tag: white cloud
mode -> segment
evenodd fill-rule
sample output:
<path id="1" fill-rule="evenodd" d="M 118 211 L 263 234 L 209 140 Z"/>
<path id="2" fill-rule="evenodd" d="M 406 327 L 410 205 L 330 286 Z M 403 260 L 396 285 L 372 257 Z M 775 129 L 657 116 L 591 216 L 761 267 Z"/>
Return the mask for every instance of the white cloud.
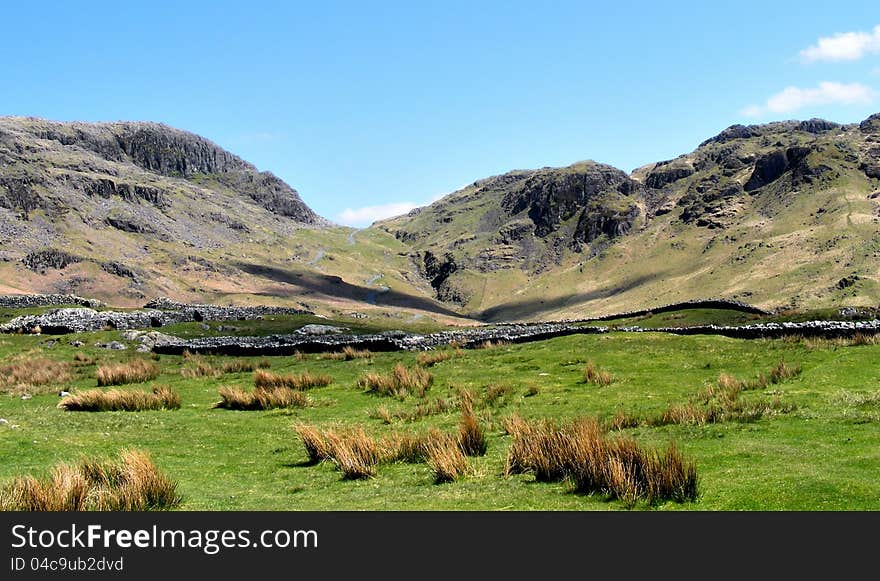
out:
<path id="1" fill-rule="evenodd" d="M 860 59 L 867 54 L 880 53 L 880 24 L 870 32 L 849 32 L 839 33 L 829 37 L 821 37 L 816 44 L 805 49 L 800 52 L 801 59 L 806 62 L 827 61 L 851 61 Z"/>
<path id="2" fill-rule="evenodd" d="M 834 82 L 821 82 L 817 87 L 809 88 L 789 87 L 767 99 L 763 105 L 751 105 L 743 109 L 740 113 L 745 116 L 757 117 L 767 113 L 787 114 L 810 106 L 836 104 L 848 105 L 857 104 L 869 104 L 874 100 L 876 93 L 873 89 L 859 83 L 846 84 Z"/>
<path id="3" fill-rule="evenodd" d="M 383 219 L 404 214 L 417 207 L 415 203 L 405 201 L 403 202 L 394 202 L 386 204 L 356 208 L 346 208 L 336 216 L 338 222 L 344 225 L 359 227 L 370 225 L 372 222 Z"/>

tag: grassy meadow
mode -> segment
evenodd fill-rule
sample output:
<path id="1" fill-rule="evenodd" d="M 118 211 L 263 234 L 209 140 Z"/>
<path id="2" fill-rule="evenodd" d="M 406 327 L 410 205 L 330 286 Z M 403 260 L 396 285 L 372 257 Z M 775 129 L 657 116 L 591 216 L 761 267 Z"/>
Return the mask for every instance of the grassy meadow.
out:
<path id="1" fill-rule="evenodd" d="M 709 336 L 676 336 L 654 333 L 573 336 L 533 343 L 462 350 L 451 347 L 435 358 L 412 352 L 262 357 L 169 356 L 126 351 L 109 351 L 93 345 L 121 338 L 121 332 L 108 331 L 74 336 L 0 335 L 0 431 L 0 484 L 28 474 L 44 479 L 57 464 L 73 464 L 85 457 L 111 461 L 126 450 L 144 450 L 158 469 L 176 482 L 184 510 L 554 510 L 880 510 L 880 374 L 876 365 L 880 349 L 873 341 L 849 342 L 793 339 L 749 341 Z M 624 501 L 607 494 L 576 492 L 572 477 L 537 479 L 534 470 L 510 470 L 508 454 L 515 437 L 512 425 L 551 419 L 559 426 L 580 418 L 593 418 L 609 443 L 632 440 L 645 450 L 667 450 L 671 442 L 697 472 L 697 500 Z M 416 453 L 375 460 L 366 478 L 351 478 L 331 460 L 311 461 L 299 431 L 308 430 L 336 434 L 338 448 L 347 433 L 370 442 L 432 441 Z M 485 453 L 462 456 L 453 444 L 468 424 L 482 434 Z M 131 367 L 133 379 L 99 385 L 99 377 Z M 132 402 L 149 401 L 154 409 L 139 411 L 77 411 L 81 409 L 128 409 Z M 88 403 L 59 409 L 62 390 Z M 185 327 L 192 336 L 200 327 Z"/>

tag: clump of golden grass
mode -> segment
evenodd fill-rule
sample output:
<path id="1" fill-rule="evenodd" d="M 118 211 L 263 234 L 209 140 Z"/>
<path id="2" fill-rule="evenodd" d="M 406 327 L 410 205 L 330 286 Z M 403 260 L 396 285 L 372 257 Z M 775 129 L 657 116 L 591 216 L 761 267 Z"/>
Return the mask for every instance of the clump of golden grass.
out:
<path id="1" fill-rule="evenodd" d="M 486 386 L 483 401 L 485 405 L 496 405 L 501 400 L 512 394 L 514 390 L 513 386 L 509 384 L 499 383 L 493 383 Z"/>
<path id="2" fill-rule="evenodd" d="M 329 431 L 324 434 L 329 446 L 331 459 L 346 480 L 371 478 L 375 476 L 377 466 L 382 456 L 382 447 L 360 427 L 340 433 Z"/>
<path id="3" fill-rule="evenodd" d="M 431 352 L 421 352 L 417 357 L 417 364 L 422 367 L 430 367 L 436 365 L 436 364 L 450 359 L 453 354 L 449 351 L 433 351 Z"/>
<path id="4" fill-rule="evenodd" d="M 264 370 L 259 369 L 254 372 L 254 383 L 256 388 L 265 390 L 284 389 L 288 389 L 302 391 L 316 387 L 323 387 L 329 385 L 333 381 L 331 376 L 322 374 L 312 374 L 307 371 L 298 375 L 283 375 L 271 373 Z"/>
<path id="5" fill-rule="evenodd" d="M 38 479 L 32 476 L 18 477 L 0 488 L 0 511 L 138 511 L 171 509 L 179 505 L 182 499 L 177 490 L 177 484 L 156 467 L 147 452 L 136 450 L 128 450 L 121 453 L 117 462 L 84 458 L 76 464 L 58 464 L 46 479 Z"/>
<path id="6" fill-rule="evenodd" d="M 179 394 L 166 386 L 155 386 L 151 393 L 140 391 L 129 391 L 113 389 L 108 391 L 95 389 L 77 393 L 63 398 L 56 407 L 69 411 L 85 411 L 89 412 L 112 411 L 138 411 L 161 410 L 175 410 L 180 408 L 181 402 Z"/>
<path id="7" fill-rule="evenodd" d="M 57 361 L 42 357 L 27 357 L 15 362 L 0 366 L 0 393 L 28 394 L 45 393 L 52 392 L 57 384 L 71 381 L 70 363 Z"/>
<path id="8" fill-rule="evenodd" d="M 515 412 L 512 414 L 502 419 L 502 426 L 506 435 L 514 435 L 525 431 L 530 428 L 530 425 L 519 413 Z"/>
<path id="9" fill-rule="evenodd" d="M 877 333 L 871 334 L 861 332 L 857 332 L 851 337 L 840 342 L 845 346 L 856 346 L 875 345 L 880 344 L 880 335 L 876 334 Z"/>
<path id="10" fill-rule="evenodd" d="M 526 389 L 525 394 L 524 392 L 524 397 L 532 397 L 538 395 L 540 392 L 540 388 L 535 384 L 530 384 Z"/>
<path id="11" fill-rule="evenodd" d="M 382 442 L 383 456 L 382 461 L 397 462 L 418 463 L 426 461 L 428 457 L 428 447 L 432 441 L 447 437 L 436 428 L 432 428 L 426 433 L 418 434 L 394 432 Z"/>
<path id="12" fill-rule="evenodd" d="M 186 378 L 203 377 L 212 377 L 217 376 L 221 373 L 219 370 L 209 363 L 201 359 L 190 358 L 191 361 L 195 361 L 195 367 L 187 368 L 183 368 L 180 370 L 181 376 Z"/>
<path id="13" fill-rule="evenodd" d="M 584 382 L 590 384 L 601 386 L 609 386 L 613 381 L 613 375 L 606 370 L 597 367 L 594 362 L 589 361 L 584 369 L 583 378 Z"/>
<path id="14" fill-rule="evenodd" d="M 507 341 L 501 340 L 486 340 L 474 346 L 474 349 L 490 349 L 509 346 L 511 344 Z"/>
<path id="15" fill-rule="evenodd" d="M 280 388 L 270 389 L 257 387 L 253 391 L 249 391 L 233 387 L 222 387 L 218 390 L 222 401 L 214 403 L 212 407 L 232 410 L 249 411 L 265 410 L 278 408 L 305 407 L 311 405 L 311 401 L 302 391 L 286 388 Z"/>
<path id="16" fill-rule="evenodd" d="M 462 452 L 469 456 L 482 456 L 486 454 L 487 448 L 487 443 L 484 431 L 478 420 L 471 404 L 465 400 L 462 403 L 461 408 L 462 412 L 459 424 L 459 442 Z"/>
<path id="17" fill-rule="evenodd" d="M 512 432 L 513 439 L 509 449 L 505 469 L 505 475 L 532 472 L 538 481 L 557 481 L 568 478 L 572 481 L 574 492 L 586 494 L 598 493 L 621 500 L 628 506 L 633 506 L 640 498 L 651 504 L 664 500 L 680 502 L 697 499 L 697 478 L 694 464 L 685 461 L 673 445 L 664 453 L 644 449 L 636 442 L 628 438 L 610 440 L 606 439 L 598 422 L 591 418 L 581 418 L 559 427 L 549 419 L 537 422 L 513 421 L 508 427 Z"/>
<path id="18" fill-rule="evenodd" d="M 777 384 L 783 381 L 796 377 L 801 374 L 802 370 L 801 365 L 789 365 L 781 360 L 770 370 L 769 377 L 770 383 Z"/>
<path id="19" fill-rule="evenodd" d="M 358 387 L 366 389 L 366 392 L 403 399 L 409 395 L 416 395 L 423 398 L 433 382 L 433 376 L 422 368 L 416 367 L 409 368 L 398 362 L 390 374 L 368 373 L 359 378 L 357 382 Z"/>
<path id="20" fill-rule="evenodd" d="M 467 473 L 469 467 L 467 458 L 457 439 L 449 435 L 443 435 L 428 440 L 426 447 L 426 461 L 432 473 L 435 485 L 455 481 Z"/>
<path id="21" fill-rule="evenodd" d="M 617 410 L 613 416 L 605 421 L 603 425 L 604 429 L 608 431 L 617 431 L 629 428 L 637 427 L 643 423 L 643 418 L 639 415 L 627 413 L 625 410 Z"/>
<path id="22" fill-rule="evenodd" d="M 99 387 L 117 385 L 146 382 L 155 379 L 159 374 L 159 368 L 155 363 L 142 359 L 132 359 L 131 361 L 124 363 L 101 366 L 96 371 L 97 382 Z"/>
<path id="23" fill-rule="evenodd" d="M 385 406 L 379 405 L 369 416 L 382 420 L 383 424 L 390 424 L 394 422 L 394 417 L 389 409 Z"/>
<path id="24" fill-rule="evenodd" d="M 319 359 L 351 361 L 350 360 L 370 358 L 373 354 L 368 350 L 359 350 L 347 345 L 340 352 L 329 352 L 322 355 Z"/>
<path id="25" fill-rule="evenodd" d="M 73 361 L 76 366 L 89 366 L 95 364 L 96 360 L 95 358 L 89 356 L 82 352 L 76 352 L 73 356 Z"/>
<path id="26" fill-rule="evenodd" d="M 320 462 L 331 458 L 331 449 L 326 437 L 321 431 L 314 427 L 304 424 L 298 424 L 295 428 L 303 444 L 309 459 L 309 464 L 316 464 Z"/>

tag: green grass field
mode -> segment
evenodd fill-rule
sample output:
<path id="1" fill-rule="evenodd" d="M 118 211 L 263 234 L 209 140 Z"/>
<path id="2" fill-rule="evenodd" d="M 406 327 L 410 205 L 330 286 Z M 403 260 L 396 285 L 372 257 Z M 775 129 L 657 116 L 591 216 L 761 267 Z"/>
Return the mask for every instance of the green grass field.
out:
<path id="1" fill-rule="evenodd" d="M 503 420 L 515 412 L 526 418 L 612 417 L 617 411 L 651 416 L 674 404 L 683 404 L 725 373 L 744 380 L 766 372 L 780 361 L 803 368 L 797 377 L 740 395 L 744 402 L 775 398 L 795 409 L 755 420 L 691 425 L 641 426 L 621 430 L 646 447 L 666 447 L 672 440 L 697 467 L 700 497 L 693 503 L 636 504 L 638 510 L 880 510 L 880 373 L 876 367 L 880 346 L 782 340 L 745 341 L 711 336 L 684 337 L 650 333 L 572 336 L 540 342 L 466 351 L 428 368 L 435 378 L 424 400 L 456 397 L 464 388 L 476 394 L 476 411 L 488 434 L 488 454 L 470 459 L 471 473 L 454 483 L 434 484 L 427 464 L 382 463 L 375 478 L 348 482 L 328 461 L 311 467 L 293 425 L 360 426 L 377 438 L 401 431 L 420 433 L 432 427 L 455 433 L 460 415 L 454 410 L 412 421 L 396 419 L 389 425 L 376 417 L 376 408 L 383 405 L 390 415 L 411 413 L 422 400 L 415 396 L 398 399 L 369 394 L 355 384 L 365 372 L 387 372 L 398 362 L 415 365 L 417 353 L 383 353 L 349 361 L 324 359 L 319 355 L 268 358 L 272 372 L 330 374 L 333 384 L 308 390 L 313 407 L 251 411 L 213 409 L 221 386 L 254 389 L 253 372 L 186 378 L 180 370 L 193 368 L 195 363 L 180 356 L 142 354 L 93 348 L 94 343 L 120 338 L 121 333 L 111 331 L 64 337 L 0 335 L 0 366 L 44 358 L 71 363 L 71 380 L 28 390 L 34 397 L 25 400 L 10 386 L 0 396 L 0 448 L 0 482 L 22 474 L 45 475 L 53 465 L 87 456 L 114 457 L 124 447 L 148 450 L 159 467 L 178 482 L 186 510 L 623 510 L 622 502 L 573 494 L 568 483 L 536 483 L 531 475 L 502 476 L 510 438 L 503 429 Z M 137 357 L 156 360 L 161 375 L 146 383 L 120 386 L 127 390 L 148 390 L 155 385 L 168 385 L 182 396 L 180 410 L 137 412 L 67 412 L 57 408 L 59 390 L 80 391 L 97 388 L 96 367 Z M 599 386 L 583 382 L 584 368 L 589 361 L 613 374 L 611 385 Z M 489 404 L 485 394 L 492 389 L 505 394 Z M 205 361 L 216 365 L 235 358 L 206 357 Z M 75 338 L 86 344 L 75 349 L 68 343 Z M 83 360 L 73 365 L 77 351 Z"/>

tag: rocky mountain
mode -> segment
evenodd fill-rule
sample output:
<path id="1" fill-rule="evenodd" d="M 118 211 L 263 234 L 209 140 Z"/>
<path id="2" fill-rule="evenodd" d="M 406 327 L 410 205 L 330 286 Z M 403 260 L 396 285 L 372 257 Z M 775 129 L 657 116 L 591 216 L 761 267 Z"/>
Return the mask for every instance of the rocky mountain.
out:
<path id="1" fill-rule="evenodd" d="M 477 181 L 431 205 L 372 226 L 404 242 L 436 297 L 483 319 L 586 316 L 708 297 L 744 300 L 769 308 L 878 304 L 880 292 L 880 114 L 858 124 L 842 125 L 819 119 L 730 127 L 678 158 L 642 167 L 628 173 L 589 160 L 567 167 L 517 171 Z"/>
<path id="2" fill-rule="evenodd" d="M 589 160 L 566 167 L 519 170 L 477 181 L 431 205 L 358 231 L 330 224 L 308 208 L 293 188 L 202 137 L 155 123 L 62 123 L 30 118 L 0 118 L 0 293 L 65 293 L 99 299 L 112 306 L 139 306 L 160 295 L 189 303 L 275 304 L 330 314 L 374 314 L 388 317 L 499 320 L 531 320 L 597 316 L 699 299 L 746 301 L 766 309 L 878 305 L 880 294 L 880 114 L 857 124 L 842 125 L 818 119 L 729 127 L 686 154 L 627 172 Z"/>
<path id="3" fill-rule="evenodd" d="M 137 306 L 160 295 L 190 302 L 308 303 L 308 307 L 344 309 L 375 306 L 383 300 L 391 306 L 452 313 L 405 279 L 411 267 L 401 245 L 386 235 L 375 237 L 331 224 L 313 212 L 293 188 L 269 172 L 260 172 L 252 165 L 201 136 L 156 123 L 65 123 L 33 118 L 0 117 L 0 293 L 70 293 L 97 298 L 115 306 Z"/>

